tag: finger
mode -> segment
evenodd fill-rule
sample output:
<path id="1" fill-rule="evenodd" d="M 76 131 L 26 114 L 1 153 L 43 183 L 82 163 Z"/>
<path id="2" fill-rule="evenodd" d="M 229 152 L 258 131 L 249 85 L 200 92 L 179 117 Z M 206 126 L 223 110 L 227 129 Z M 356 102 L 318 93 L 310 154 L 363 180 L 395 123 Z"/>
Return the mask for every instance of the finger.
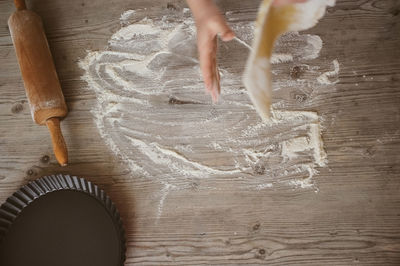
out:
<path id="1" fill-rule="evenodd" d="M 223 41 L 230 41 L 235 37 L 235 33 L 230 29 L 229 30 L 221 34 L 220 36 Z"/>
<path id="2" fill-rule="evenodd" d="M 225 20 L 221 14 L 213 23 L 212 28 L 215 29 L 215 34 L 218 34 L 223 41 L 228 41 L 232 40 L 235 36 L 235 34 L 231 28 L 228 25 Z"/>
<path id="3" fill-rule="evenodd" d="M 220 78 L 219 71 L 217 65 L 217 61 L 215 55 L 214 56 L 214 60 L 213 58 L 211 70 L 213 71 L 212 82 L 210 90 L 213 102 L 215 103 L 219 101 L 218 100 L 220 93 Z M 217 41 L 218 40 L 214 41 L 217 42 Z"/>
<path id="4" fill-rule="evenodd" d="M 212 82 L 211 94 L 213 102 L 215 103 L 219 101 L 218 100 L 220 92 L 220 88 L 219 79 L 218 80 L 217 75 L 213 76 L 215 77 Z M 218 71 L 218 69 L 215 70 Z"/>
<path id="5" fill-rule="evenodd" d="M 216 103 L 218 100 L 220 93 L 220 78 L 218 68 L 216 62 L 214 59 L 212 68 L 213 74 L 213 76 L 211 82 L 210 91 L 209 91 L 212 97 L 213 102 Z"/>
<path id="6" fill-rule="evenodd" d="M 215 62 L 215 73 L 214 84 L 213 89 L 216 95 L 214 103 L 215 102 L 217 102 L 221 91 L 220 82 L 220 77 L 219 70 L 217 64 L 217 62 Z"/>
<path id="7" fill-rule="evenodd" d="M 206 90 L 211 96 L 214 103 L 216 103 L 218 100 L 220 92 L 220 82 L 218 69 L 216 63 L 215 56 L 211 61 L 209 65 L 202 70 L 204 82 L 205 84 Z"/>
<path id="8" fill-rule="evenodd" d="M 199 43 L 199 52 L 200 66 L 202 74 L 206 89 L 208 91 L 211 93 L 213 90 L 215 77 L 216 55 L 216 39 L 215 37 L 213 38 L 206 38 L 203 43 Z"/>

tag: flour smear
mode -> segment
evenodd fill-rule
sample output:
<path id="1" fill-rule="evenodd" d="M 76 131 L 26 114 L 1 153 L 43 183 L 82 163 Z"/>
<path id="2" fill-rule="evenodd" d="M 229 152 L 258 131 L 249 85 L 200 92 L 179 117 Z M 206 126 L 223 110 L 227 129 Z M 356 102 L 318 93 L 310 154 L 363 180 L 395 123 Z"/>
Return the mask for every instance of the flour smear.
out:
<path id="1" fill-rule="evenodd" d="M 309 111 L 287 111 L 283 109 L 286 103 L 278 102 L 274 104 L 273 118 L 268 122 L 262 122 L 251 103 L 241 81 L 242 72 L 253 36 L 253 22 L 241 22 L 228 16 L 228 20 L 237 35 L 236 39 L 227 43 L 220 43 L 219 47 L 222 94 L 219 104 L 212 104 L 209 96 L 205 95 L 197 58 L 195 26 L 190 14 L 185 10 L 170 10 L 161 16 L 145 17 L 146 13 L 139 10 L 129 10 L 121 15 L 121 29 L 111 36 L 107 50 L 101 51 L 88 51 L 87 57 L 80 61 L 80 66 L 85 72 L 83 79 L 88 83 L 88 87 L 96 93 L 97 105 L 92 111 L 99 131 L 102 137 L 116 155 L 123 159 L 132 172 L 132 176 L 140 176 L 152 179 L 164 185 L 160 193 L 160 205 L 164 202 L 166 195 L 173 190 L 190 188 L 196 180 L 225 180 L 243 188 L 256 190 L 273 189 L 278 186 L 289 186 L 295 189 L 310 188 L 317 190 L 313 177 L 318 173 L 317 168 L 326 166 L 327 160 L 321 137 L 320 118 L 317 113 Z M 320 73 L 317 67 L 310 66 L 323 47 L 320 36 L 295 33 L 283 35 L 277 42 L 276 52 L 272 57 L 272 63 L 279 69 L 289 68 L 285 64 L 292 62 L 299 64 L 309 71 L 308 79 L 290 79 L 286 76 L 279 79 L 274 75 L 274 92 L 295 89 L 299 91 L 312 87 L 315 93 L 333 83 L 330 79 L 335 73 Z"/>

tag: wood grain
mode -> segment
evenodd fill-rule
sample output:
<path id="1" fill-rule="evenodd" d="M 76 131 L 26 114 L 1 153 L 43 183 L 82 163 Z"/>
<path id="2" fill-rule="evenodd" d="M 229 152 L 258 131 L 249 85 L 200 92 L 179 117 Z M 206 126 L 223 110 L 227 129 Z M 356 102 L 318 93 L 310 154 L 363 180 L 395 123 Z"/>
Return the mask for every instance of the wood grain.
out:
<path id="1" fill-rule="evenodd" d="M 64 173 L 85 177 L 102 186 L 116 203 L 123 217 L 128 239 L 127 265 L 380 265 L 400 265 L 400 54 L 400 7 L 397 1 L 340 0 L 309 33 L 319 35 L 324 43 L 319 59 L 324 62 L 338 59 L 340 66 L 339 81 L 333 90 L 313 94 L 312 90 L 298 91 L 275 96 L 288 99 L 288 108 L 297 108 L 296 94 L 303 94 L 303 110 L 313 110 L 331 118 L 323 124 L 323 138 L 329 162 L 327 168 L 321 168 L 316 180 L 319 191 L 293 189 L 283 186 L 261 191 L 237 189 L 233 180 L 226 179 L 202 181 L 191 188 L 173 192 L 165 199 L 162 216 L 157 219 L 157 211 L 162 187 L 156 182 L 132 174 L 120 159 L 111 152 L 99 135 L 90 111 L 96 102 L 95 95 L 80 78 L 82 71 L 77 65 L 78 60 L 86 56 L 86 50 L 104 49 L 110 36 L 119 28 L 119 17 L 126 9 L 181 7 L 185 4 L 180 1 L 104 1 L 27 1 L 27 6 L 39 14 L 42 18 L 65 98 L 70 112 L 61 125 L 69 150 L 70 163 L 66 168 L 59 167 L 53 155 L 47 129 L 33 123 L 31 117 L 7 24 L 7 18 L 14 10 L 12 1 L 0 0 L 0 153 L 0 201 L 4 201 L 20 186 L 31 180 L 47 174 Z M 242 21 L 254 21 L 259 1 L 218 1 L 223 11 L 231 11 Z M 289 77 L 294 65 L 288 64 L 277 69 L 282 77 Z M 326 65 L 325 72 L 331 69 L 332 65 Z M 157 14 L 149 12 L 148 16 L 153 18 Z M 216 189 L 204 189 L 207 185 Z"/>

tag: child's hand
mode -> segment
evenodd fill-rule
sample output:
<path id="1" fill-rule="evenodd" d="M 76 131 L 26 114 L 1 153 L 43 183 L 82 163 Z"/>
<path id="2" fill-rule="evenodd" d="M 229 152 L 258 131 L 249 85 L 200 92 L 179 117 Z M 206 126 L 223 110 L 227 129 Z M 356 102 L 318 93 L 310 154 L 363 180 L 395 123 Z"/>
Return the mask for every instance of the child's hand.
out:
<path id="1" fill-rule="evenodd" d="M 217 39 L 217 35 L 219 35 L 223 41 L 231 41 L 235 36 L 234 32 L 230 29 L 221 13 L 212 0 L 187 0 L 188 4 L 192 11 L 195 18 L 197 29 L 197 41 L 201 71 L 205 85 L 206 91 L 211 94 L 213 101 L 216 102 L 220 93 L 220 80 L 219 73 L 216 61 Z"/>

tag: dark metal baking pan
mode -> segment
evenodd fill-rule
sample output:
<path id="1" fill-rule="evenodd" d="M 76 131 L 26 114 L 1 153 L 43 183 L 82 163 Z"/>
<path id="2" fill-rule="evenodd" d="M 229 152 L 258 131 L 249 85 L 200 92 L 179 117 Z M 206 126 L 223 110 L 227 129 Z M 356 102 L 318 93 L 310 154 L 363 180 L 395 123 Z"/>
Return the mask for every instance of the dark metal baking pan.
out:
<path id="1" fill-rule="evenodd" d="M 123 225 L 118 212 L 115 206 L 105 192 L 87 180 L 73 176 L 63 175 L 44 176 L 29 183 L 13 194 L 0 208 L 0 266 L 7 266 L 93 266 L 119 266 L 124 264 L 125 258 L 125 241 Z"/>

